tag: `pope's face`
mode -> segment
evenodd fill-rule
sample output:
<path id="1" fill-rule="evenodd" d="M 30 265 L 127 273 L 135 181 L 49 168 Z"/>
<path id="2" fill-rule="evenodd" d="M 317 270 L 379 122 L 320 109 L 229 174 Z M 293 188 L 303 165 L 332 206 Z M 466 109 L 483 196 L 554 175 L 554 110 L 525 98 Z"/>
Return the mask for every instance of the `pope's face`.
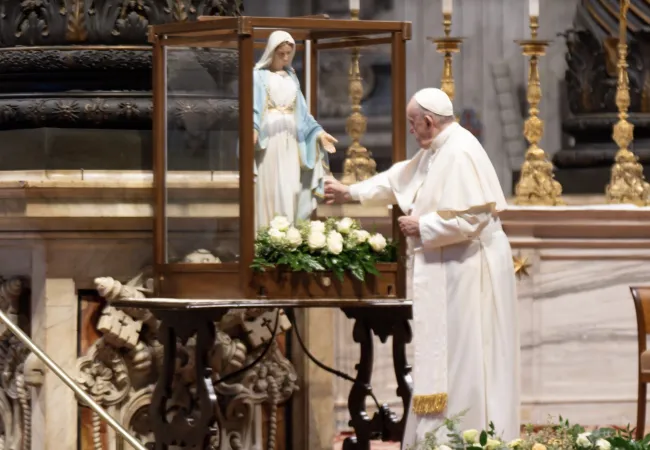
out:
<path id="1" fill-rule="evenodd" d="M 285 42 L 278 46 L 274 52 L 273 59 L 271 65 L 271 70 L 277 71 L 281 70 L 285 67 L 290 65 L 291 61 L 291 55 L 293 50 L 293 46 L 289 43 Z"/>
<path id="2" fill-rule="evenodd" d="M 412 100 L 407 107 L 407 119 L 409 123 L 409 132 L 413 134 L 420 148 L 428 148 L 431 144 L 435 135 L 435 129 L 433 126 L 432 119 L 424 115 L 421 108 Z"/>

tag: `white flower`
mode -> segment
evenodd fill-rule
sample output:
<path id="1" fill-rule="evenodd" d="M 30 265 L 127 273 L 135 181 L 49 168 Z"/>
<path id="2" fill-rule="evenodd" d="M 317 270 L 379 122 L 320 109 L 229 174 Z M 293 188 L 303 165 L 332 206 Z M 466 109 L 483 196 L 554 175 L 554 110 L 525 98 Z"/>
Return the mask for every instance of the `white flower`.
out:
<path id="1" fill-rule="evenodd" d="M 347 234 L 350 232 L 354 222 L 351 218 L 346 217 L 346 218 L 341 219 L 336 225 L 337 231 L 343 234 Z"/>
<path id="2" fill-rule="evenodd" d="M 463 432 L 463 438 L 466 443 L 471 444 L 478 442 L 479 433 L 478 430 L 474 429 L 470 429 Z"/>
<path id="3" fill-rule="evenodd" d="M 597 440 L 595 445 L 598 450 L 610 450 L 611 448 L 611 443 L 606 440 L 601 438 Z"/>
<path id="4" fill-rule="evenodd" d="M 317 232 L 324 233 L 325 231 L 325 223 L 321 221 L 312 221 L 310 224 L 310 232 Z"/>
<path id="5" fill-rule="evenodd" d="M 308 245 L 310 249 L 315 250 L 325 247 L 326 243 L 326 237 L 324 233 L 316 231 L 312 231 L 308 237 Z"/>
<path id="6" fill-rule="evenodd" d="M 368 238 L 368 242 L 372 249 L 376 252 L 380 252 L 384 250 L 387 244 L 387 242 L 383 235 L 377 233 Z"/>
<path id="7" fill-rule="evenodd" d="M 501 446 L 501 442 L 499 440 L 488 438 L 485 447 L 485 449 L 492 450 L 497 449 Z"/>
<path id="8" fill-rule="evenodd" d="M 584 433 L 579 434 L 576 440 L 576 444 L 580 447 L 587 448 L 591 448 L 592 444 L 588 437 L 592 434 L 588 432 L 586 432 Z"/>
<path id="9" fill-rule="evenodd" d="M 445 445 L 441 445 L 437 447 L 436 446 L 436 450 L 452 450 L 449 446 Z"/>
<path id="10" fill-rule="evenodd" d="M 270 241 L 273 243 L 278 244 L 282 243 L 286 236 L 284 232 L 274 228 L 270 228 L 268 233 L 269 235 Z"/>
<path id="11" fill-rule="evenodd" d="M 270 222 L 270 226 L 272 230 L 273 229 L 285 232 L 291 225 L 290 221 L 284 216 L 277 216 Z"/>
<path id="12" fill-rule="evenodd" d="M 507 445 L 510 448 L 516 448 L 523 444 L 523 441 L 520 437 L 509 442 Z"/>
<path id="13" fill-rule="evenodd" d="M 302 242 L 302 238 L 301 234 L 299 230 L 293 227 L 291 227 L 287 230 L 286 235 L 286 237 L 289 244 L 293 247 L 298 247 Z"/>
<path id="14" fill-rule="evenodd" d="M 351 234 L 351 235 L 355 242 L 359 243 L 363 243 L 367 241 L 370 236 L 369 232 L 365 230 L 353 230 Z"/>
<path id="15" fill-rule="evenodd" d="M 328 252 L 337 255 L 341 253 L 343 249 L 343 238 L 341 234 L 335 231 L 333 231 L 328 234 L 327 239 L 327 248 Z"/>

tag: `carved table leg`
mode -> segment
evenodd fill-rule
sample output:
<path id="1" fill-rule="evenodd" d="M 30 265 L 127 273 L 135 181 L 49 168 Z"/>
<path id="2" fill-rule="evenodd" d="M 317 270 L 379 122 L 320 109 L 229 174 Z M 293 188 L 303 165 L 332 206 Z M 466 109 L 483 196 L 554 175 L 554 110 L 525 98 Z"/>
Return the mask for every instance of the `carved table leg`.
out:
<path id="1" fill-rule="evenodd" d="M 155 311 L 156 316 L 162 321 L 159 328 L 159 340 L 164 348 L 164 358 L 162 371 L 154 389 L 150 412 L 157 450 L 166 450 L 172 445 L 178 445 L 199 450 L 207 449 L 211 438 L 216 432 L 216 397 L 211 379 L 211 370 L 208 364 L 209 353 L 215 343 L 215 327 L 214 322 L 224 315 L 226 311 L 193 311 Z M 192 336 L 196 336 L 195 353 L 195 392 L 174 378 L 177 356 L 177 340 L 185 344 Z M 191 399 L 189 407 L 172 408 L 171 400 L 180 393 L 183 398 Z"/>
<path id="2" fill-rule="evenodd" d="M 412 391 L 411 368 L 406 361 L 406 346 L 411 340 L 411 330 L 409 321 L 412 317 L 412 311 L 410 306 L 399 307 L 373 308 L 344 308 L 343 310 L 347 317 L 355 320 L 353 335 L 354 340 L 359 343 L 361 352 L 355 381 L 351 389 L 348 400 L 348 406 L 351 417 L 350 424 L 356 433 L 344 441 L 343 450 L 370 450 L 370 441 L 380 439 L 386 441 L 402 441 L 407 413 L 411 401 Z M 397 394 L 402 400 L 405 413 L 399 420 L 386 404 L 380 406 L 380 411 L 370 419 L 365 406 L 367 396 L 371 395 L 371 385 L 373 362 L 373 332 L 384 343 L 392 336 L 394 369 L 398 385 Z"/>

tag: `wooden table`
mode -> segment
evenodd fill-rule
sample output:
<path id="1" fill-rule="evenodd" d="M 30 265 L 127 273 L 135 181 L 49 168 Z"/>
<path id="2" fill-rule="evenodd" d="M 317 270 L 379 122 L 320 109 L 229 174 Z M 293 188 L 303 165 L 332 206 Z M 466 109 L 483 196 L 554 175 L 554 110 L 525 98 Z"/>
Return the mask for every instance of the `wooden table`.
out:
<path id="1" fill-rule="evenodd" d="M 379 337 L 383 344 L 392 337 L 393 364 L 398 386 L 397 394 L 402 400 L 404 411 L 408 411 L 412 394 L 411 367 L 407 364 L 406 347 L 412 336 L 409 321 L 412 317 L 412 302 L 392 299 L 372 300 L 311 299 L 267 300 L 262 299 L 244 300 L 193 300 L 154 298 L 133 298 L 111 302 L 117 307 L 141 308 L 150 310 L 160 319 L 159 340 L 164 347 L 164 359 L 162 373 L 156 384 L 152 399 L 150 412 L 157 450 L 167 450 L 170 445 L 182 445 L 198 449 L 206 449 L 211 437 L 218 432 L 216 415 L 217 399 L 212 382 L 212 374 L 208 364 L 208 356 L 215 340 L 214 323 L 218 321 L 231 309 L 263 308 L 267 309 L 286 308 L 339 308 L 354 322 L 353 339 L 360 345 L 360 358 L 355 379 L 348 397 L 348 408 L 351 416 L 350 423 L 356 434 L 345 439 L 343 450 L 370 450 L 370 440 L 401 441 L 403 436 L 406 414 L 399 418 L 384 404 L 371 419 L 366 410 L 366 397 L 370 395 L 373 367 L 373 334 Z M 172 384 L 174 376 L 177 338 L 184 342 L 196 335 L 195 356 L 197 410 L 192 415 L 179 413 L 171 421 L 167 419 L 166 406 L 172 395 Z"/>

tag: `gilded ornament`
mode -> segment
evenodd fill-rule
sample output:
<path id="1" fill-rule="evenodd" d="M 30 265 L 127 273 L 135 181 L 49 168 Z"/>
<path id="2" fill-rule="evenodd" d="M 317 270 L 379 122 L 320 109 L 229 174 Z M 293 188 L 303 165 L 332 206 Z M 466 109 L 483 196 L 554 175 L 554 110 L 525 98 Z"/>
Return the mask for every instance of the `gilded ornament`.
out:
<path id="1" fill-rule="evenodd" d="M 560 184 L 554 179 L 553 166 L 547 157 L 543 149 L 539 147 L 544 131 L 544 122 L 539 116 L 539 104 L 542 98 L 542 94 L 538 63 L 540 57 L 544 55 L 549 42 L 537 39 L 537 30 L 539 26 L 537 17 L 530 17 L 531 39 L 517 42 L 522 46 L 524 56 L 529 56 L 529 71 L 527 91 L 527 99 L 529 106 L 529 117 L 525 120 L 523 133 L 529 145 L 520 173 L 520 178 L 515 188 L 515 201 L 516 205 L 533 206 L 541 205 L 548 206 L 564 205 L 561 197 L 562 189 Z"/>
<path id="2" fill-rule="evenodd" d="M 71 42 L 83 42 L 87 40 L 88 34 L 85 15 L 84 4 L 84 0 L 72 0 L 68 11 L 66 11 L 67 17 L 66 39 Z"/>
<path id="3" fill-rule="evenodd" d="M 360 49 L 356 47 L 352 49 L 351 62 L 349 72 L 349 95 L 352 111 L 346 122 L 346 131 L 351 139 L 351 143 L 346 153 L 346 158 L 344 162 L 342 183 L 347 184 L 353 184 L 367 179 L 373 176 L 376 172 L 376 164 L 371 154 L 360 142 L 367 129 L 367 120 L 362 112 L 361 103 L 363 96 L 363 88 L 359 62 L 360 58 Z M 358 20 L 359 10 L 352 10 L 351 15 L 352 20 Z"/>
<path id="4" fill-rule="evenodd" d="M 519 279 L 523 276 L 529 276 L 528 269 L 532 266 L 527 257 L 523 257 L 520 255 L 516 256 L 513 256 L 513 265 L 515 274 Z"/>
<path id="5" fill-rule="evenodd" d="M 443 13 L 443 20 L 444 37 L 438 38 L 427 38 L 436 44 L 436 51 L 444 55 L 443 64 L 443 68 L 441 80 L 441 90 L 447 94 L 453 102 L 455 95 L 455 83 L 453 75 L 453 53 L 460 53 L 460 48 L 463 38 L 451 37 L 451 33 L 452 17 L 450 13 Z"/>
<path id="6" fill-rule="evenodd" d="M 415 414 L 420 415 L 434 415 L 443 413 L 446 410 L 448 402 L 448 393 L 437 393 L 439 394 L 423 395 L 417 395 L 413 397 L 413 404 L 412 409 Z"/>
<path id="7" fill-rule="evenodd" d="M 619 149 L 615 157 L 615 161 L 611 171 L 610 183 L 606 187 L 606 202 L 612 204 L 633 204 L 639 206 L 647 206 L 650 193 L 650 186 L 645 180 L 642 166 L 639 162 L 637 156 L 628 148 L 633 141 L 634 126 L 628 120 L 628 110 L 630 106 L 630 91 L 627 58 L 627 14 L 630 4 L 629 0 L 621 0 L 619 15 L 618 57 L 617 66 L 618 73 L 617 80 L 617 90 L 615 98 L 619 120 L 614 126 L 612 136 Z"/>

